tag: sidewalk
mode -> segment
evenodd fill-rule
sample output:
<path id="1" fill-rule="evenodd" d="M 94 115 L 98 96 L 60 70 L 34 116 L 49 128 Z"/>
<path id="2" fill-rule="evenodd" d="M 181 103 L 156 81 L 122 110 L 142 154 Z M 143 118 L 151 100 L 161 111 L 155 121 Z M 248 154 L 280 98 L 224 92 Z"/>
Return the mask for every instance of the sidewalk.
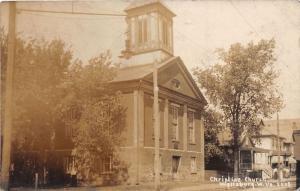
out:
<path id="1" fill-rule="evenodd" d="M 162 183 L 160 191 L 218 191 L 224 191 L 228 190 L 235 191 L 239 190 L 248 191 L 295 191 L 294 187 L 293 179 L 287 179 L 282 182 L 284 183 L 291 182 L 290 186 L 283 184 L 278 187 L 276 180 L 270 180 L 269 182 L 275 184 L 272 186 L 264 186 L 252 188 L 244 188 L 233 186 L 235 187 L 228 187 L 225 185 L 221 185 L 218 183 L 213 183 L 208 181 L 202 182 L 166 182 Z M 52 191 L 153 191 L 154 187 L 153 183 L 146 183 L 148 184 L 136 185 L 120 185 L 116 186 L 84 187 L 75 187 L 59 188 L 41 189 L 37 190 Z M 14 188 L 13 191 L 21 191 L 34 190 L 33 188 Z"/>
<path id="2" fill-rule="evenodd" d="M 153 183 L 146 183 L 148 184 L 136 185 L 124 185 L 110 186 L 88 187 L 75 187 L 55 188 L 39 189 L 37 190 L 50 191 L 153 191 L 154 187 Z M 160 191 L 174 191 L 193 190 L 201 191 L 218 190 L 224 190 L 224 187 L 221 187 L 219 184 L 206 181 L 201 183 L 197 182 L 166 182 L 162 183 Z M 25 191 L 34 190 L 34 188 L 30 188 L 18 187 L 20 188 L 16 188 L 10 189 L 13 191 Z"/>

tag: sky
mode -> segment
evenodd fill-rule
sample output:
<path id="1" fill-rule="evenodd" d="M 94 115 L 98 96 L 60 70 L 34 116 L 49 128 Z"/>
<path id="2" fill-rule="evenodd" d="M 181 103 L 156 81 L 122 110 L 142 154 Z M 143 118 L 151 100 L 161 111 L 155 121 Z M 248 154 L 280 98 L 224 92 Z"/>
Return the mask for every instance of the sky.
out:
<path id="1" fill-rule="evenodd" d="M 276 46 L 275 52 L 277 59 L 275 66 L 280 72 L 280 76 L 276 82 L 280 91 L 283 95 L 285 107 L 279 114 L 280 118 L 300 118 L 300 1 L 296 0 L 245 0 L 241 1 L 237 0 L 228 1 L 222 0 L 165 0 L 164 3 L 177 15 L 174 19 L 174 56 L 180 56 L 190 71 L 195 67 L 206 68 L 217 62 L 216 49 L 221 48 L 227 49 L 231 44 L 239 42 L 245 44 L 251 41 L 257 42 L 261 39 L 276 39 Z M 125 14 L 123 10 L 130 4 L 131 0 L 119 0 L 105 1 L 98 1 L 30 2 L 17 2 L 17 10 L 16 29 L 18 34 L 26 38 L 63 39 L 73 51 L 74 57 L 86 62 L 91 58 L 107 50 L 111 50 L 113 57 L 116 62 L 125 45 L 124 41 L 126 28 L 125 16 L 110 16 L 78 15 L 28 12 L 20 10 L 23 9 L 88 12 L 93 13 L 110 13 Z M 1 3 L 0 24 L 7 26 L 8 5 Z"/>

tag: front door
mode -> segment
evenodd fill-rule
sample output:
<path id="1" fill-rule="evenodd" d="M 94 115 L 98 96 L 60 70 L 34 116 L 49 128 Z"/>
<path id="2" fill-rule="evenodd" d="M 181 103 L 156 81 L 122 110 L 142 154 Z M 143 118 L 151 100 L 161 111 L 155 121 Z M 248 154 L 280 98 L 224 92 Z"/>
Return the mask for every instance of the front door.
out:
<path id="1" fill-rule="evenodd" d="M 177 175 L 180 163 L 180 156 L 172 156 L 172 172 L 173 178 L 177 178 Z"/>

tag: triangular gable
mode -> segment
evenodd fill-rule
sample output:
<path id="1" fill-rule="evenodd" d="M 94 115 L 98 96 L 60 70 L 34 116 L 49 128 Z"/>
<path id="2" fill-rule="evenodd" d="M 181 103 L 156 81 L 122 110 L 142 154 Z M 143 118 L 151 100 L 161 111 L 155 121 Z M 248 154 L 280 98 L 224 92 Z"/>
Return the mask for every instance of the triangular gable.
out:
<path id="1" fill-rule="evenodd" d="M 158 71 L 158 81 L 159 85 L 167 88 L 196 99 L 199 99 L 205 103 L 207 103 L 206 100 L 200 91 L 197 85 L 189 72 L 180 58 L 181 57 L 176 57 L 176 58 L 165 64 L 159 66 Z M 153 75 L 152 71 L 151 73 L 144 77 L 148 80 L 152 81 Z M 179 87 L 176 86 L 177 82 L 179 83 Z"/>
<path id="2" fill-rule="evenodd" d="M 245 135 L 241 143 L 241 147 L 255 147 L 255 145 L 251 138 L 247 135 Z"/>

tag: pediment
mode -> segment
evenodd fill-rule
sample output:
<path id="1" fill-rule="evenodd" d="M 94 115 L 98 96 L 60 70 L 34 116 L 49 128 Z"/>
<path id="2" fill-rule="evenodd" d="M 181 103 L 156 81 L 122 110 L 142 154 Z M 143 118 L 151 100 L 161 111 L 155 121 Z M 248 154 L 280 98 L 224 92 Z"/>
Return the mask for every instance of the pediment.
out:
<path id="1" fill-rule="evenodd" d="M 163 87 L 193 98 L 198 99 L 205 100 L 203 96 L 198 88 L 191 75 L 184 65 L 181 59 L 178 56 L 178 58 L 171 61 L 171 62 L 164 65 L 158 69 L 158 82 L 159 86 Z M 152 81 L 153 76 L 152 72 L 150 75 L 146 76 L 147 80 Z"/>

